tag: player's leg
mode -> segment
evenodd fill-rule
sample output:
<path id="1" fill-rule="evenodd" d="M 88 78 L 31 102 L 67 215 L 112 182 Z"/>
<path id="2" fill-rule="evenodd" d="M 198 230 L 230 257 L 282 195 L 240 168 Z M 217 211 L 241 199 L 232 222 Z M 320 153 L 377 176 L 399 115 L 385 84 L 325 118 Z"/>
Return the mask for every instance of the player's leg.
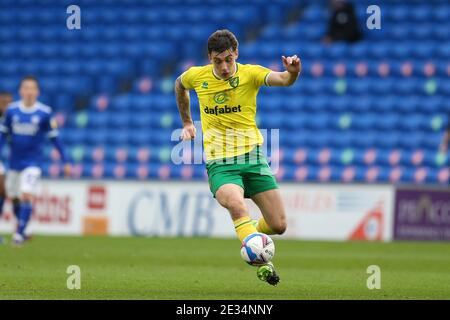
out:
<path id="1" fill-rule="evenodd" d="M 261 192 L 254 195 L 251 198 L 255 203 L 261 211 L 262 215 L 258 222 L 257 227 L 258 232 L 261 232 L 267 234 L 282 234 L 285 232 L 287 225 L 286 220 L 286 216 L 284 207 L 279 189 L 272 189 L 265 191 Z"/>
<path id="2" fill-rule="evenodd" d="M 256 228 L 248 213 L 248 209 L 244 200 L 244 185 L 240 171 L 242 170 L 229 170 L 233 167 L 228 167 L 226 171 L 221 171 L 220 167 L 207 166 L 208 172 L 210 189 L 220 204 L 229 211 L 235 227 L 236 232 L 241 243 L 246 237 L 256 232 L 257 232 Z M 275 285 L 279 282 L 279 278 L 275 271 L 273 264 L 270 263 L 259 267 L 257 271 L 258 278 L 269 283 L 270 284 Z"/>
<path id="3" fill-rule="evenodd" d="M 256 227 L 258 232 L 269 234 L 281 234 L 285 232 L 286 228 L 286 219 L 284 207 L 279 190 L 280 189 L 273 189 L 265 191 L 256 194 L 251 197 L 262 213 L 262 216 L 259 220 Z M 267 282 L 272 285 L 277 285 L 280 279 L 274 268 L 273 264 L 271 262 L 270 264 L 259 267 L 257 271 L 257 275 L 259 279 Z"/>
<path id="4" fill-rule="evenodd" d="M 0 162 L 0 217 L 2 216 L 3 210 L 4 202 L 6 198 L 5 183 L 5 169 L 3 163 Z"/>
<path id="5" fill-rule="evenodd" d="M 245 197 L 251 198 L 257 205 L 262 213 L 262 217 L 257 223 L 256 227 L 258 232 L 269 234 L 280 234 L 284 232 L 286 228 L 286 221 L 284 208 L 276 181 L 265 158 L 261 156 L 261 161 L 256 164 L 250 164 L 245 168 L 244 179 L 244 184 L 246 192 Z M 259 267 L 257 271 L 257 275 L 259 279 L 273 285 L 277 285 L 280 280 L 272 262 Z"/>
<path id="6" fill-rule="evenodd" d="M 5 185 L 6 197 L 12 200 L 13 204 L 13 211 L 17 219 L 18 219 L 19 212 L 20 208 L 20 171 L 8 170 L 6 174 L 5 182 L 4 185 Z"/>
<path id="7" fill-rule="evenodd" d="M 286 228 L 286 221 L 284 208 L 276 180 L 266 158 L 263 154 L 260 148 L 256 148 L 252 151 L 251 158 L 252 162 L 246 165 L 243 171 L 243 179 L 245 190 L 245 197 L 252 199 L 259 208 L 262 214 L 261 219 L 256 223 L 258 232 L 269 234 L 283 234 Z"/>
<path id="8" fill-rule="evenodd" d="M 22 242 L 27 239 L 25 232 L 26 228 L 31 217 L 32 211 L 33 195 L 29 193 L 22 193 L 20 200 L 20 208 L 19 215 L 18 224 L 15 236 L 14 237 L 16 242 Z"/>
<path id="9" fill-rule="evenodd" d="M 3 169 L 2 171 L 0 167 L 0 218 L 1 218 L 3 212 L 3 208 L 4 202 L 6 198 L 5 187 L 5 178 L 4 171 Z M 3 243 L 4 241 L 2 236 L 0 236 L 0 243 Z M 2 168 L 1 162 L 0 165 Z"/>
<path id="10" fill-rule="evenodd" d="M 247 207 L 244 200 L 244 189 L 240 185 L 232 183 L 227 183 L 219 187 L 215 194 L 215 196 L 219 203 L 228 210 L 233 221 L 235 228 L 238 237 L 241 242 L 249 235 L 257 231 L 249 215 Z"/>
<path id="11" fill-rule="evenodd" d="M 8 170 L 6 174 L 5 185 L 6 196 L 10 199 L 13 199 L 14 211 L 14 213 L 18 222 L 18 216 L 20 208 L 20 201 L 18 201 L 20 194 L 20 172 L 13 170 Z M 14 239 L 14 234 L 13 237 Z"/>
<path id="12" fill-rule="evenodd" d="M 19 220 L 20 208 L 20 200 L 19 196 L 11 198 L 10 198 L 12 202 L 13 210 L 13 212 L 15 216 L 17 221 Z"/>
<path id="13" fill-rule="evenodd" d="M 271 235 L 272 234 L 281 234 L 285 232 L 286 228 L 286 218 L 285 211 L 278 185 L 274 177 L 271 173 L 261 174 L 256 167 L 252 167 L 249 172 L 247 172 L 244 182 L 246 193 L 246 197 L 251 198 L 261 211 L 262 216 L 257 223 L 257 230 L 260 232 Z M 261 164 L 260 170 L 263 169 L 267 169 L 266 165 Z"/>
<path id="14" fill-rule="evenodd" d="M 3 210 L 4 202 L 6 198 L 5 183 L 5 174 L 0 172 L 0 217 L 2 216 Z"/>
<path id="15" fill-rule="evenodd" d="M 244 186 L 240 172 L 240 166 L 234 164 L 230 164 L 213 162 L 206 165 L 208 175 L 210 190 L 219 203 L 229 211 L 234 224 L 237 235 L 241 242 L 246 236 L 257 231 L 248 213 L 248 209 L 244 201 Z"/>
<path id="16" fill-rule="evenodd" d="M 37 191 L 38 185 L 40 178 L 41 174 L 41 170 L 36 167 L 30 167 L 23 170 L 20 174 L 20 204 L 19 219 L 17 231 L 14 237 L 14 241 L 19 244 L 23 242 L 26 238 L 25 231 L 32 214 L 34 198 Z"/>

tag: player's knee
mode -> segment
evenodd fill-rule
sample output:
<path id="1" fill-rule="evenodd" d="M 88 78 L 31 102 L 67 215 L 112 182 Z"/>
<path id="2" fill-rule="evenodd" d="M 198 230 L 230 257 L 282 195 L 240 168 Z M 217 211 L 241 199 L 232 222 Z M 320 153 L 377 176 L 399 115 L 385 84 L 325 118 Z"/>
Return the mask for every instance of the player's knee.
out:
<path id="1" fill-rule="evenodd" d="M 246 210 L 245 201 L 244 203 L 243 199 L 235 198 L 231 198 L 226 200 L 225 207 L 233 214 L 241 214 L 245 212 Z"/>
<path id="2" fill-rule="evenodd" d="M 20 200 L 23 204 L 25 202 L 32 203 L 34 199 L 34 196 L 33 195 L 28 193 L 24 193 L 24 195 L 23 193 Z"/>
<path id="3" fill-rule="evenodd" d="M 275 223 L 271 228 L 275 233 L 280 235 L 284 233 L 285 232 L 287 228 L 287 224 L 285 219 L 281 219 Z"/>

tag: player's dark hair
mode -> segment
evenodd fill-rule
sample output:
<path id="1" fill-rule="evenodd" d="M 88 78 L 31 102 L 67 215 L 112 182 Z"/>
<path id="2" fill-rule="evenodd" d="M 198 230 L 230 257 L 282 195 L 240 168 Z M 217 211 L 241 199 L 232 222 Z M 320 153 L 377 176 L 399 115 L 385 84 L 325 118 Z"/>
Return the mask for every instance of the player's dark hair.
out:
<path id="1" fill-rule="evenodd" d="M 20 86 L 22 85 L 24 81 L 34 81 L 39 88 L 39 82 L 37 78 L 38 77 L 36 77 L 32 75 L 28 75 L 24 77 L 23 77 L 20 82 Z"/>
<path id="2" fill-rule="evenodd" d="M 12 94 L 10 92 L 6 91 L 0 90 L 0 96 L 6 96 L 4 95 L 12 96 Z"/>
<path id="3" fill-rule="evenodd" d="M 230 31 L 226 29 L 221 29 L 223 30 L 218 30 L 213 33 L 208 39 L 207 46 L 209 55 L 213 51 L 221 53 L 230 48 L 234 51 L 238 48 L 238 41 L 234 34 Z"/>

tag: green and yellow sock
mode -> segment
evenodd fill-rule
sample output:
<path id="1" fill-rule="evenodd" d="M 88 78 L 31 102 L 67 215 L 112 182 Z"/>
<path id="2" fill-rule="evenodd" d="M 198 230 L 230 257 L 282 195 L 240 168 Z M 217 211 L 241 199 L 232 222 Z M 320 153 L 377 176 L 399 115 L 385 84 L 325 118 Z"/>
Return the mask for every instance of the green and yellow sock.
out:
<path id="1" fill-rule="evenodd" d="M 276 234 L 268 225 L 264 218 L 262 216 L 259 220 L 257 225 L 256 228 L 258 232 L 263 233 L 268 235 L 272 235 Z"/>
<path id="2" fill-rule="evenodd" d="M 241 242 L 249 235 L 253 233 L 257 232 L 257 230 L 252 222 L 252 220 L 249 216 L 245 216 L 245 217 L 240 218 L 233 221 L 235 228 L 237 234 L 239 239 Z"/>

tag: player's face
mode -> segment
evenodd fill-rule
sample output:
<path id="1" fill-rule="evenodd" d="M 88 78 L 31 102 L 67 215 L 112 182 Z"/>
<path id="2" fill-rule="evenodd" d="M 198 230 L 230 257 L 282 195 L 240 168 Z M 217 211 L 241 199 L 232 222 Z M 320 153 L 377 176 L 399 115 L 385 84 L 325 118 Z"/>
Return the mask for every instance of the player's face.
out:
<path id="1" fill-rule="evenodd" d="M 222 79 L 226 79 L 233 75 L 235 71 L 235 62 L 238 56 L 238 51 L 233 51 L 230 49 L 218 54 L 217 52 L 213 51 L 209 55 L 210 61 L 213 65 L 215 73 Z"/>
<path id="2" fill-rule="evenodd" d="M 12 101 L 12 96 L 8 94 L 4 94 L 0 95 L 0 112 L 3 113 L 6 111 L 8 104 L 10 104 Z"/>
<path id="3" fill-rule="evenodd" d="M 34 104 L 35 103 L 39 95 L 39 89 L 38 85 L 35 81 L 31 80 L 26 80 L 24 81 L 23 81 L 20 87 L 19 93 L 23 101 L 30 105 Z"/>

